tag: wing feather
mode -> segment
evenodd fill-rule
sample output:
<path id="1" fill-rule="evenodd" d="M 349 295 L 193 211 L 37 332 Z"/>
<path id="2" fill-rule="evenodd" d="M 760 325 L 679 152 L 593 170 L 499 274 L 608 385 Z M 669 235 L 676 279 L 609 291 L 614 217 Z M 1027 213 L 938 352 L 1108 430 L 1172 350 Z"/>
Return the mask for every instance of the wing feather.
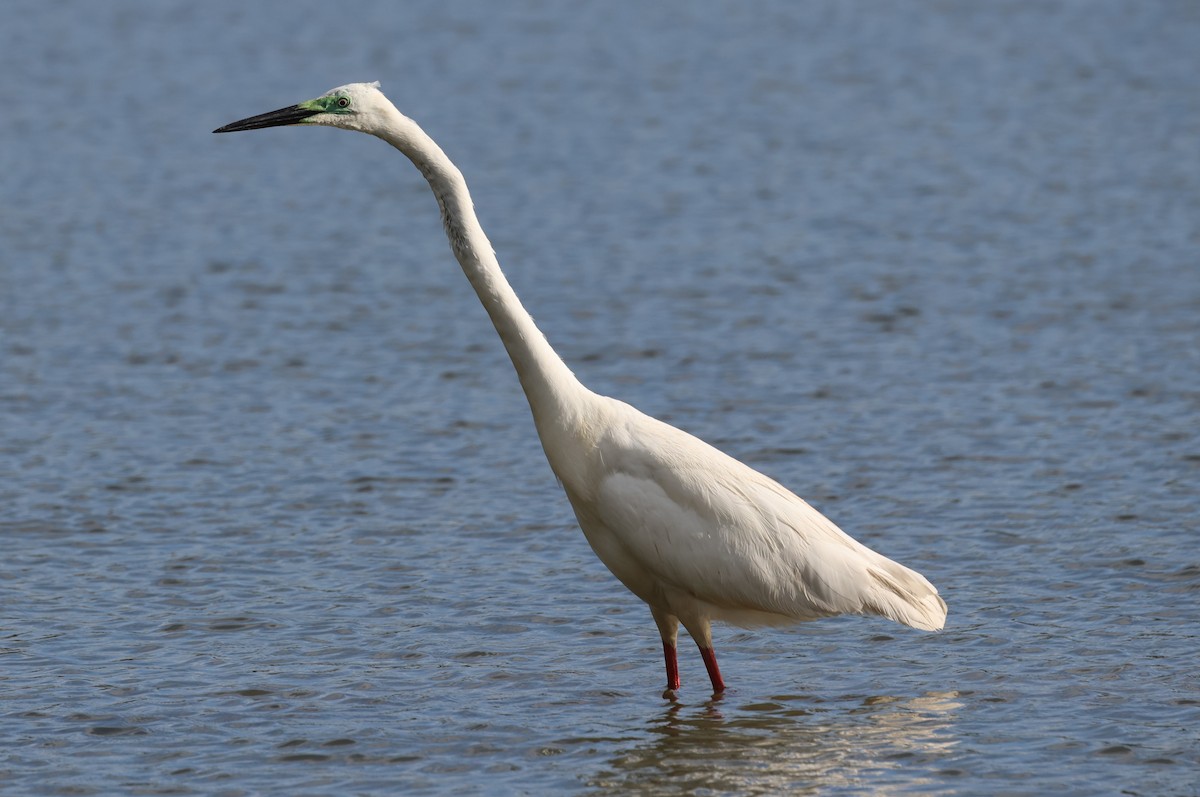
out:
<path id="1" fill-rule="evenodd" d="M 754 618 L 757 614 L 802 620 L 845 613 L 876 613 L 919 628 L 941 628 L 946 606 L 926 579 L 858 543 L 803 500 L 773 480 L 690 435 L 639 413 L 640 417 L 599 441 L 605 472 L 595 493 L 593 511 L 632 561 L 666 588 L 685 593 L 713 608 L 718 619 Z"/>

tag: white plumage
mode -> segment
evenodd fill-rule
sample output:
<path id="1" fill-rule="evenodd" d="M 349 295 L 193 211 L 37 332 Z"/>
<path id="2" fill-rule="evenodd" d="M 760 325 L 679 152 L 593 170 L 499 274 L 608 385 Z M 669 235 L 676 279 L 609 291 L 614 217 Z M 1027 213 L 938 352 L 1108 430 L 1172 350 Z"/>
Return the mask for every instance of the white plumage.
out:
<path id="1" fill-rule="evenodd" d="M 505 345 L 526 394 L 547 459 L 566 492 L 584 534 L 599 558 L 627 588 L 648 604 L 662 636 L 669 691 L 680 688 L 675 647 L 680 622 L 699 646 L 715 692 L 725 689 L 712 647 L 710 620 L 745 626 L 788 623 L 844 614 L 879 615 L 925 631 L 943 628 L 947 606 L 925 577 L 863 546 L 782 485 L 692 436 L 616 400 L 590 392 L 571 373 L 544 338 L 511 289 L 478 222 L 462 175 L 436 144 L 414 122 L 401 114 L 373 83 L 339 87 L 314 100 L 226 125 L 214 133 L 292 124 L 326 125 L 370 133 L 395 146 L 417 166 L 437 196 L 450 245 Z"/>

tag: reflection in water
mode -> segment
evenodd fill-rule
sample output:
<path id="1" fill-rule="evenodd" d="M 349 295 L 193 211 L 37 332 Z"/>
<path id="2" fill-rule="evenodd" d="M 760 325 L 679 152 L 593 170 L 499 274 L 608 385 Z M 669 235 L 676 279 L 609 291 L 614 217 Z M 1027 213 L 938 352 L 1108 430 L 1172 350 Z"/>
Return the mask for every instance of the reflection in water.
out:
<path id="1" fill-rule="evenodd" d="M 874 793 L 887 793 L 889 782 L 897 788 L 936 787 L 933 783 L 912 782 L 913 761 L 931 762 L 945 756 L 957 744 L 950 728 L 960 704 L 954 691 L 913 698 L 872 697 L 831 707 L 801 696 L 778 696 L 764 702 L 733 707 L 717 698 L 693 710 L 674 702 L 648 727 L 648 737 L 619 752 L 588 783 L 597 790 L 639 794 L 737 793 L 742 794 L 807 794 L 852 787 L 869 779 Z"/>

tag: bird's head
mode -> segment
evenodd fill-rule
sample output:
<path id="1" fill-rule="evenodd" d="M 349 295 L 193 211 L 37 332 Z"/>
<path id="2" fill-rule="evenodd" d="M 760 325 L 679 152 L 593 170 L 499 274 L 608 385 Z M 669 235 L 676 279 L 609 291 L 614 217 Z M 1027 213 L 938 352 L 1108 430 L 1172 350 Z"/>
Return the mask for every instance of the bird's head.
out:
<path id="1" fill-rule="evenodd" d="M 269 127 L 300 124 L 333 126 L 351 130 L 369 131 L 376 125 L 378 114 L 391 106 L 380 90 L 378 82 L 368 83 L 353 83 L 338 87 L 314 99 L 266 113 L 246 118 L 223 126 L 212 132 L 219 133 L 258 129 Z"/>

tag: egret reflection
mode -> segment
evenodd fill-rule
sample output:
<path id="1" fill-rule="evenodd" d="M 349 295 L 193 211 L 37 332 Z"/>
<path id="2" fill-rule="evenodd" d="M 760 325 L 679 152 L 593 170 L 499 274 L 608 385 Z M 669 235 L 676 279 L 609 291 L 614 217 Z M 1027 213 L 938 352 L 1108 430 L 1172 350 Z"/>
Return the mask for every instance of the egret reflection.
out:
<path id="1" fill-rule="evenodd" d="M 896 788 L 908 793 L 922 785 L 909 778 L 912 760 L 935 760 L 947 756 L 957 744 L 953 730 L 956 713 L 961 706 L 957 692 L 935 692 L 916 697 L 877 696 L 841 701 L 834 705 L 805 696 L 783 695 L 740 706 L 728 699 L 690 706 L 673 703 L 649 723 L 644 738 L 620 751 L 587 781 L 596 793 L 670 794 L 723 793 L 774 795 L 818 794 L 833 788 L 848 788 L 863 783 L 868 774 L 874 793 L 887 794 L 888 770 L 897 771 Z"/>

